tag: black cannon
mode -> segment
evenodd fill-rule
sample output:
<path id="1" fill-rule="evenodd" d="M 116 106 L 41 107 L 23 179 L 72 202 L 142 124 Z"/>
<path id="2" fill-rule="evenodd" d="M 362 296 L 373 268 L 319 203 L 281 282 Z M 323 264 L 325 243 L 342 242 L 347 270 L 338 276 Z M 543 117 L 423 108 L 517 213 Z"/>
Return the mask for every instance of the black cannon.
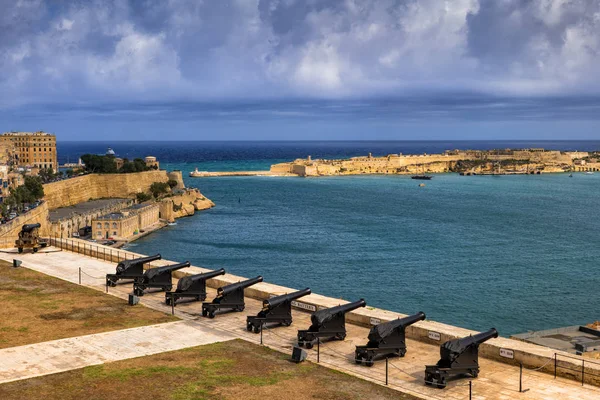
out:
<path id="1" fill-rule="evenodd" d="M 379 355 L 385 355 L 394 354 L 403 357 L 406 353 L 405 328 L 419 321 L 425 320 L 426 316 L 423 312 L 419 313 L 380 324 L 373 327 L 370 331 L 368 336 L 369 342 L 363 346 L 356 346 L 355 353 L 355 360 L 359 365 L 363 360 L 367 366 L 373 366 L 375 357 Z"/>
<path id="2" fill-rule="evenodd" d="M 116 274 L 106 274 L 106 285 L 112 287 L 116 286 L 117 282 L 122 279 L 135 279 L 143 276 L 144 272 L 143 265 L 150 262 L 161 259 L 161 254 L 155 254 L 157 255 L 128 260 L 124 260 L 118 263 L 116 267 Z"/>
<path id="3" fill-rule="evenodd" d="M 172 288 L 172 272 L 180 269 L 189 267 L 191 262 L 187 261 L 186 262 L 170 265 L 153 268 L 146 270 L 142 276 L 134 279 L 133 290 L 134 295 L 139 296 L 143 296 L 145 288 L 159 288 L 166 291 L 170 291 Z"/>
<path id="4" fill-rule="evenodd" d="M 209 303 L 203 303 L 202 308 L 202 315 L 205 317 L 214 318 L 216 310 L 225 309 L 230 309 L 241 312 L 245 309 L 244 289 L 264 280 L 262 276 L 257 276 L 257 277 L 222 287 L 217 289 L 217 296 Z"/>
<path id="5" fill-rule="evenodd" d="M 40 223 L 36 223 L 32 224 L 24 224 L 21 229 L 18 235 L 18 238 L 15 242 L 15 246 L 18 250 L 18 253 L 22 253 L 26 249 L 31 249 L 35 253 L 41 248 L 45 248 L 48 244 L 47 240 L 40 238 L 39 233 Z"/>
<path id="6" fill-rule="evenodd" d="M 247 316 L 247 330 L 258 334 L 261 330 L 263 325 L 269 323 L 278 323 L 287 326 L 291 325 L 292 321 L 291 306 L 292 301 L 304 296 L 308 295 L 312 292 L 309 288 L 291 293 L 270 298 L 270 299 L 263 300 L 263 309 L 255 316 Z"/>
<path id="7" fill-rule="evenodd" d="M 448 341 L 440 346 L 440 359 L 436 365 L 427 365 L 425 371 L 425 385 L 436 384 L 438 388 L 445 388 L 447 383 L 446 380 L 449 375 L 468 374 L 475 378 L 477 377 L 479 372 L 478 355 L 478 349 L 480 344 L 490 339 L 498 337 L 498 333 L 495 328 L 491 328 L 490 330 L 463 338 Z"/>
<path id="8" fill-rule="evenodd" d="M 305 346 L 309 349 L 313 347 L 314 343 L 322 338 L 331 338 L 339 340 L 344 340 L 346 336 L 345 319 L 345 314 L 360 307 L 365 307 L 366 303 L 362 298 L 361 300 L 350 303 L 316 311 L 311 316 L 311 325 L 308 330 L 298 330 L 297 338 L 299 347 Z"/>
<path id="9" fill-rule="evenodd" d="M 175 292 L 170 291 L 165 293 L 165 301 L 167 305 L 175 304 L 179 298 L 193 298 L 199 301 L 204 301 L 206 298 L 206 280 L 221 275 L 225 275 L 225 271 L 222 267 L 221 269 L 209 272 L 184 277 L 179 280 Z"/>

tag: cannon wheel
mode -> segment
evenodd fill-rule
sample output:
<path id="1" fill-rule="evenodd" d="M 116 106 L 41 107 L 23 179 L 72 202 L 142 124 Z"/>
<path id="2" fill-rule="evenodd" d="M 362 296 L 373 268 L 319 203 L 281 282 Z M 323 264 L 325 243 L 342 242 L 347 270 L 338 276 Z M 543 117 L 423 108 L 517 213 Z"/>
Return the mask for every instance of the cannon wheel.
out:
<path id="1" fill-rule="evenodd" d="M 340 340 L 344 340 L 346 336 L 346 334 L 344 333 L 342 334 L 337 334 L 335 335 L 336 339 Z"/>
<path id="2" fill-rule="evenodd" d="M 33 247 L 32 251 L 33 249 L 33 253 L 37 253 L 38 249 L 37 247 Z"/>
<path id="3" fill-rule="evenodd" d="M 236 306 L 236 311 L 240 312 L 244 311 L 245 307 L 246 306 L 238 306 L 237 308 Z"/>
<path id="4" fill-rule="evenodd" d="M 365 365 L 369 367 L 372 367 L 374 364 L 374 357 L 372 356 L 367 356 L 366 360 L 365 361 Z"/>
<path id="5" fill-rule="evenodd" d="M 23 248 L 21 247 L 18 248 L 18 252 L 19 254 L 23 253 Z"/>
<path id="6" fill-rule="evenodd" d="M 134 295 L 138 296 L 139 297 L 143 296 L 144 292 L 143 289 L 135 288 L 134 291 Z"/>
<path id="7" fill-rule="evenodd" d="M 107 280 L 107 282 L 108 286 L 112 287 L 116 287 L 117 285 L 117 283 L 111 279 L 109 280 Z"/>
<path id="8" fill-rule="evenodd" d="M 362 357 L 360 357 L 356 355 L 355 356 L 355 363 L 360 365 L 360 363 L 361 365 L 363 360 Z"/>
<path id="9" fill-rule="evenodd" d="M 259 332 L 260 334 L 261 328 L 258 326 L 254 326 L 253 329 L 254 333 L 258 334 Z"/>
<path id="10" fill-rule="evenodd" d="M 171 305 L 171 298 L 168 298 L 168 296 L 165 300 L 166 305 Z"/>
<path id="11" fill-rule="evenodd" d="M 253 326 L 252 323 L 247 323 L 247 331 L 251 332 L 253 330 Z"/>
<path id="12" fill-rule="evenodd" d="M 447 386 L 446 379 L 445 377 L 439 377 L 439 379 L 437 381 L 437 388 L 442 389 L 443 389 Z"/>
<path id="13" fill-rule="evenodd" d="M 402 349 L 398 349 L 397 354 L 398 352 L 399 357 L 404 357 L 406 353 L 406 352 L 405 348 L 404 350 Z"/>
<path id="14" fill-rule="evenodd" d="M 282 326 L 283 325 L 287 327 L 291 325 L 292 323 L 291 319 L 290 321 L 286 321 L 282 322 Z"/>
<path id="15" fill-rule="evenodd" d="M 207 317 L 208 315 L 208 310 L 204 308 L 202 310 L 202 315 L 203 317 Z"/>
<path id="16" fill-rule="evenodd" d="M 314 345 L 312 342 L 305 342 L 305 347 L 308 349 L 312 349 Z"/>
<path id="17" fill-rule="evenodd" d="M 208 316 L 210 319 L 214 319 L 215 317 L 215 313 L 214 311 L 210 311 L 208 314 Z"/>
<path id="18" fill-rule="evenodd" d="M 474 369 L 470 371 L 470 375 L 471 374 L 473 378 L 477 378 L 478 376 L 478 370 L 476 369 Z"/>

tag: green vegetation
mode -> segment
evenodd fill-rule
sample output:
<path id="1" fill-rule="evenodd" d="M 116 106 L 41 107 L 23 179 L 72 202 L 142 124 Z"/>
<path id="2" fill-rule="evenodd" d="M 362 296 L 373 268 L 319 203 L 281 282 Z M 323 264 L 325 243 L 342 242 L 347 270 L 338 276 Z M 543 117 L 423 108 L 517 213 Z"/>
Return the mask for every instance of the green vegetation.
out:
<path id="1" fill-rule="evenodd" d="M 136 194 L 136 199 L 138 203 L 142 203 L 151 199 L 152 199 L 152 195 L 149 194 L 144 192 L 142 192 Z"/>
<path id="2" fill-rule="evenodd" d="M 11 189 L 11 193 L 4 200 L 1 206 L 2 215 L 5 216 L 9 213 L 9 210 L 13 210 L 15 209 L 20 211 L 24 208 L 25 204 L 32 203 L 43 198 L 44 195 L 44 191 L 41 178 L 37 176 L 24 176 L 24 184 L 15 189 Z"/>
<path id="3" fill-rule="evenodd" d="M 127 159 L 123 159 L 123 165 L 118 172 L 123 173 L 127 173 L 142 172 L 150 170 L 152 168 L 147 167 L 145 161 L 140 158 L 135 158 L 132 162 Z"/>
<path id="4" fill-rule="evenodd" d="M 100 155 L 86 154 L 81 157 L 82 162 L 85 164 L 85 171 L 92 173 L 129 173 L 142 172 L 156 169 L 156 166 L 148 167 L 143 159 L 139 158 L 136 158 L 132 161 L 128 160 L 127 158 L 123 159 L 123 164 L 118 170 L 115 156 L 111 155 Z"/>
<path id="5" fill-rule="evenodd" d="M 168 183 L 164 182 L 153 182 L 150 187 L 150 191 L 155 198 L 158 198 L 160 195 L 169 193 L 170 191 L 170 187 Z"/>
<path id="6" fill-rule="evenodd" d="M 92 173 L 114 173 L 118 172 L 117 167 L 114 156 L 106 155 L 99 155 L 85 154 L 80 158 L 85 165 L 85 171 Z"/>
<path id="7" fill-rule="evenodd" d="M 353 399 L 414 399 L 414 397 L 308 362 L 297 364 L 289 362 L 290 356 L 238 339 L 230 341 L 121 361 L 0 385 L 0 397 L 4 400 L 22 399 L 39 400 L 59 399 L 64 400 L 85 398 L 92 399 L 102 399 L 127 400 L 140 397 L 141 392 L 144 398 L 184 400 L 189 399 L 263 399 L 286 398 L 292 394 L 295 400 L 322 399 L 338 400 Z"/>
<path id="8" fill-rule="evenodd" d="M 0 312 L 0 348 L 11 347 L 63 338 L 174 321 L 178 318 L 142 306 L 131 307 L 123 300 L 93 289 L 78 285 L 34 271 L 24 268 L 13 268 L 11 263 L 0 261 L 0 301 L 3 305 Z M 5 398 L 0 394 L 0 400 Z"/>
<path id="9" fill-rule="evenodd" d="M 168 185 L 171 189 L 175 188 L 178 184 L 178 182 L 177 181 L 173 179 L 169 179 L 167 183 Z"/>

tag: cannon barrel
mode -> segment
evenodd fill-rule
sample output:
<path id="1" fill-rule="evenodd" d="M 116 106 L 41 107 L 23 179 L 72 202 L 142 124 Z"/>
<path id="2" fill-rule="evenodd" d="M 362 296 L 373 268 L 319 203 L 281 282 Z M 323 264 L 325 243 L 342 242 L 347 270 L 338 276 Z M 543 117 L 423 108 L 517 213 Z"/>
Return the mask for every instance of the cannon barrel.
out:
<path id="1" fill-rule="evenodd" d="M 243 289 L 250 286 L 263 281 L 263 276 L 258 276 L 254 278 L 224 286 L 217 289 L 217 295 L 222 296 L 237 290 L 241 288 Z"/>
<path id="2" fill-rule="evenodd" d="M 285 302 L 294 300 L 299 298 L 310 294 L 311 292 L 310 288 L 305 288 L 305 289 L 294 292 L 287 294 L 277 296 L 269 299 L 263 300 L 263 308 L 273 308 Z"/>
<path id="3" fill-rule="evenodd" d="M 388 336 L 398 328 L 405 328 L 415 323 L 426 319 L 426 315 L 422 312 L 418 312 L 418 313 L 399 319 L 394 320 L 379 324 L 371 328 L 368 337 L 369 341 L 378 341 Z"/>
<path id="4" fill-rule="evenodd" d="M 21 231 L 24 232 L 28 233 L 32 231 L 37 228 L 40 228 L 42 224 L 38 223 L 33 223 L 35 224 L 24 224 Z"/>
<path id="5" fill-rule="evenodd" d="M 185 261 L 185 262 L 174 264 L 163 266 L 152 268 L 147 270 L 146 273 L 148 275 L 152 272 L 154 272 L 154 274 L 161 274 L 165 272 L 173 271 L 188 267 L 190 266 L 190 262 L 189 261 Z"/>
<path id="6" fill-rule="evenodd" d="M 201 280 L 205 280 L 221 275 L 225 274 L 225 269 L 221 268 L 221 269 L 199 274 L 184 277 L 179 280 L 177 287 L 178 290 L 185 290 L 189 289 L 194 282 Z"/>
<path id="7" fill-rule="evenodd" d="M 490 339 L 499 337 L 498 336 L 498 332 L 495 328 L 491 328 L 490 330 L 473 335 L 472 338 L 475 343 L 480 344 Z"/>
<path id="8" fill-rule="evenodd" d="M 124 260 L 118 263 L 116 269 L 118 273 L 123 271 L 135 265 L 143 264 L 157 260 L 159 260 L 162 258 L 160 254 L 156 254 L 156 255 L 138 258 L 130 260 Z"/>
<path id="9" fill-rule="evenodd" d="M 316 312 L 311 315 L 311 321 L 313 325 L 317 326 L 330 319 L 337 314 L 344 314 L 360 307 L 365 307 L 366 303 L 364 299 L 360 299 L 360 300 L 342 305 L 335 306 L 330 308 L 320 310 Z"/>

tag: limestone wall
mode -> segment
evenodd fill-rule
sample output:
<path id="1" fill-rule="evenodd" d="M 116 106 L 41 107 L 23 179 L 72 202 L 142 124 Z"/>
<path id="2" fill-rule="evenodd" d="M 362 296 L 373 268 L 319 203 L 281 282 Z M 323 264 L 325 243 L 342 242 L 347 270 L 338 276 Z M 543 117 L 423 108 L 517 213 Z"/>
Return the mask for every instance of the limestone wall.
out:
<path id="1" fill-rule="evenodd" d="M 194 215 L 195 211 L 209 209 L 215 205 L 212 201 L 203 196 L 198 189 L 188 189 L 183 193 L 160 200 L 160 218 L 171 222 L 178 218 Z"/>
<path id="2" fill-rule="evenodd" d="M 21 215 L 5 224 L 0 225 L 0 247 L 14 247 L 14 243 L 21 229 L 24 224 L 40 223 L 41 227 L 39 231 L 41 236 L 47 236 L 50 231 L 50 223 L 49 219 L 48 206 L 46 202 L 43 202 L 36 208 L 22 215 Z"/>
<path id="3" fill-rule="evenodd" d="M 155 182 L 167 182 L 169 179 L 169 174 L 163 170 L 123 174 L 90 174 L 44 185 L 45 199 L 48 204 L 48 209 L 53 209 L 72 205 L 93 199 L 106 198 L 115 198 L 132 197 L 137 193 L 149 190 L 150 185 Z"/>

